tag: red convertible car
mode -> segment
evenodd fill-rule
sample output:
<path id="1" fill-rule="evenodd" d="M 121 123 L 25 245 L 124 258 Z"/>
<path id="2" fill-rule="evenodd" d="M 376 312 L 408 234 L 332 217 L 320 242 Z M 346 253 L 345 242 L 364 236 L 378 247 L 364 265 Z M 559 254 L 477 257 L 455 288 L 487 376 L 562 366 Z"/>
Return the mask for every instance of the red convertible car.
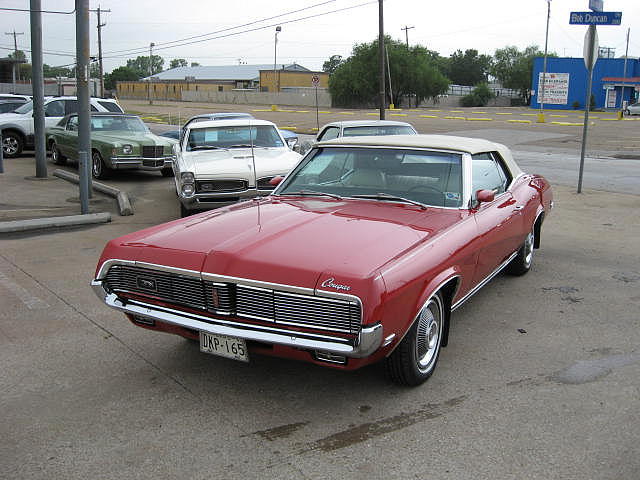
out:
<path id="1" fill-rule="evenodd" d="M 279 184 L 271 195 L 150 228 L 109 241 L 102 254 L 91 286 L 107 305 L 126 314 L 134 325 L 199 340 L 201 351 L 245 361 L 256 352 L 348 370 L 383 361 L 392 380 L 405 385 L 419 385 L 433 373 L 441 348 L 447 344 L 451 313 L 502 270 L 520 276 L 531 268 L 535 248 L 539 248 L 543 221 L 553 206 L 551 189 L 544 177 L 522 173 L 505 146 L 484 140 L 449 136 L 416 135 L 402 136 L 340 138 L 318 143 L 283 180 L 278 176 L 271 182 Z"/>

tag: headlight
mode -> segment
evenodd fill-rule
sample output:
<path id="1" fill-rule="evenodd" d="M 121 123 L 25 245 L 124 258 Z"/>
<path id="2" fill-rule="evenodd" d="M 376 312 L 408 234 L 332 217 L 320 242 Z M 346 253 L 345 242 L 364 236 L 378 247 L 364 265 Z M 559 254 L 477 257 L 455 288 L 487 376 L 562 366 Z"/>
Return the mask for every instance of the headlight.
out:
<path id="1" fill-rule="evenodd" d="M 194 175 L 192 172 L 183 172 L 181 175 L 181 180 L 183 184 L 193 184 L 195 180 Z"/>
<path id="2" fill-rule="evenodd" d="M 195 191 L 195 188 L 193 184 L 183 184 L 182 187 L 182 193 L 187 196 L 193 195 Z"/>
<path id="3" fill-rule="evenodd" d="M 126 144 L 128 145 L 123 145 L 122 150 L 124 154 L 131 154 L 133 150 L 133 149 L 132 145 L 130 145 Z"/>

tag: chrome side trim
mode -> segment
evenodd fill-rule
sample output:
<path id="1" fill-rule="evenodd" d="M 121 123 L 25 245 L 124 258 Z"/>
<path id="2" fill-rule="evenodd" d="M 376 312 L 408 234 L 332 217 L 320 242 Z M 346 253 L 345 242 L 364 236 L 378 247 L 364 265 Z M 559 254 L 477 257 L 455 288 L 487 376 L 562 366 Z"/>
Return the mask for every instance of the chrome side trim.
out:
<path id="1" fill-rule="evenodd" d="M 518 251 L 517 251 L 512 254 L 495 270 L 490 274 L 471 290 L 462 298 L 459 301 L 452 305 L 451 310 L 453 312 L 458 308 L 467 300 L 476 293 L 486 284 L 492 279 L 512 261 L 517 255 Z"/>
<path id="2" fill-rule="evenodd" d="M 355 358 L 360 358 L 368 356 L 375 352 L 382 343 L 383 327 L 379 323 L 371 326 L 363 327 L 359 333 L 355 342 L 338 337 L 241 323 L 217 318 L 206 317 L 195 313 L 185 312 L 128 299 L 124 301 L 115 294 L 110 294 L 105 291 L 100 280 L 92 280 L 91 285 L 96 295 L 110 307 L 122 312 L 137 316 L 148 318 L 198 331 L 231 336 L 267 343 L 284 345 L 296 348 L 325 351 Z"/>

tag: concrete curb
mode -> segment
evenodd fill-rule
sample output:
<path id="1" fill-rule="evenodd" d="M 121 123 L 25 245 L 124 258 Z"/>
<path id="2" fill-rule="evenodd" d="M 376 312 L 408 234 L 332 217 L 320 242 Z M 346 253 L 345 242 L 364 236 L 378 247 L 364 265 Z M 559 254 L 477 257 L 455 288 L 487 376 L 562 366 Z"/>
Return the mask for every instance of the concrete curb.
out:
<path id="1" fill-rule="evenodd" d="M 92 184 L 93 189 L 100 192 L 115 198 L 118 204 L 119 212 L 121 216 L 128 216 L 134 214 L 133 209 L 127 194 L 124 192 L 108 185 L 93 181 Z M 65 170 L 57 169 L 52 172 L 52 175 L 71 182 L 77 184 L 79 183 L 79 175 L 67 171 Z"/>
<path id="2" fill-rule="evenodd" d="M 37 230 L 55 227 L 63 227 L 102 223 L 106 223 L 111 221 L 111 213 L 95 213 L 90 214 L 43 218 L 37 219 L 23 220 L 0 222 L 0 233 L 7 233 Z"/>

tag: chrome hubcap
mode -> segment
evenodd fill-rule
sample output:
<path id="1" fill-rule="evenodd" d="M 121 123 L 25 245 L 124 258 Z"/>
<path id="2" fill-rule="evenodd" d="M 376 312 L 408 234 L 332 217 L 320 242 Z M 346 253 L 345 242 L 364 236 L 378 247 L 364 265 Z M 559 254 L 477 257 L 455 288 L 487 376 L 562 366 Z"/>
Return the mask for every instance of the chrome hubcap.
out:
<path id="1" fill-rule="evenodd" d="M 527 236 L 525 240 L 524 247 L 524 260 L 527 267 L 531 266 L 533 256 L 534 246 L 534 233 L 532 230 Z"/>
<path id="2" fill-rule="evenodd" d="M 15 138 L 11 137 L 5 137 L 7 138 L 3 138 L 3 144 L 2 146 L 5 154 L 12 155 L 16 153 L 17 153 L 18 147 L 18 142 Z"/>
<path id="3" fill-rule="evenodd" d="M 430 300 L 428 304 L 421 312 L 418 319 L 418 324 L 416 334 L 416 356 L 418 369 L 423 373 L 427 372 L 431 369 L 436 358 L 439 349 L 442 330 L 442 307 L 438 298 L 435 297 Z"/>
<path id="4" fill-rule="evenodd" d="M 92 157 L 92 165 L 93 175 L 96 177 L 100 176 L 102 168 L 102 165 L 100 157 L 96 154 L 95 153 Z"/>

